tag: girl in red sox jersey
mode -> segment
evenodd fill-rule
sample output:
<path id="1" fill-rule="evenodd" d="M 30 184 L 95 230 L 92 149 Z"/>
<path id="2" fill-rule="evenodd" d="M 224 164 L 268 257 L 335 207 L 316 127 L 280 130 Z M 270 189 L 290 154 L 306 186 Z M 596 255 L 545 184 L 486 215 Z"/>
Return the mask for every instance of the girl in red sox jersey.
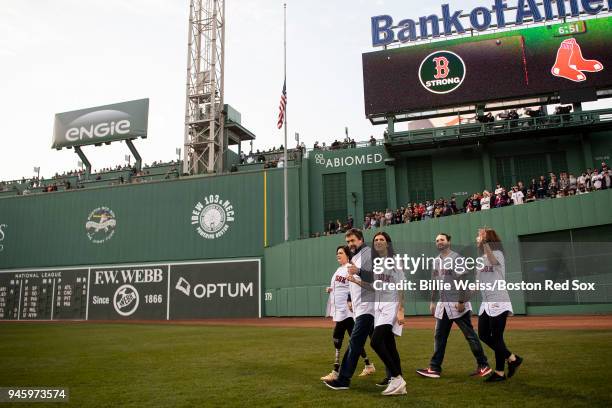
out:
<path id="1" fill-rule="evenodd" d="M 345 332 L 350 336 L 352 332 L 354 324 L 354 316 L 350 299 L 350 293 L 347 267 L 351 258 L 350 249 L 346 246 L 339 246 L 336 251 L 336 259 L 340 265 L 332 277 L 330 287 L 326 287 L 326 292 L 329 293 L 326 316 L 331 316 L 335 324 L 333 335 L 333 339 L 335 351 L 335 358 L 333 371 L 320 379 L 326 381 L 336 380 L 338 377 L 340 348 L 341 349 Z M 365 370 L 373 370 L 373 364 L 371 364 L 364 350 L 361 356 L 364 358 L 366 366 Z"/>
<path id="2" fill-rule="evenodd" d="M 478 331 L 480 340 L 494 350 L 496 363 L 495 371 L 484 381 L 489 382 L 496 382 L 503 381 L 513 376 L 524 359 L 508 351 L 503 338 L 507 317 L 513 313 L 512 305 L 507 290 L 481 290 L 482 301 L 479 312 Z M 476 279 L 483 283 L 492 284 L 496 281 L 505 279 L 505 262 L 501 240 L 493 229 L 480 229 L 476 239 L 479 255 L 483 257 L 482 268 L 477 268 Z M 505 361 L 508 361 L 508 376 L 505 375 Z"/>

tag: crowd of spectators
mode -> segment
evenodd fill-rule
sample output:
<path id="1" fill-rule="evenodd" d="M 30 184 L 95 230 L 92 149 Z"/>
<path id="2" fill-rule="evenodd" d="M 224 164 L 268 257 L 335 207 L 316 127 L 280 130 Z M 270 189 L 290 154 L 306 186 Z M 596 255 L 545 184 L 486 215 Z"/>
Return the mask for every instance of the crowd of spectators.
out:
<path id="1" fill-rule="evenodd" d="M 321 145 L 317 140 L 314 144 L 313 149 L 316 150 L 335 150 L 351 148 L 357 148 L 357 142 L 353 139 L 352 139 L 347 136 L 342 142 L 337 139 L 328 146 L 324 141 Z M 377 146 L 377 141 L 372 134 L 367 142 L 368 146 Z"/>
<path id="2" fill-rule="evenodd" d="M 463 118 L 466 122 L 476 121 L 482 123 L 493 123 L 497 120 L 506 121 L 511 121 L 521 119 L 521 114 L 515 109 L 511 109 L 494 115 L 490 112 L 486 113 L 487 114 L 482 113 L 471 119 Z M 527 108 L 522 113 L 523 117 L 536 118 L 546 117 L 546 111 L 542 108 L 537 109 Z M 572 105 L 560 105 L 555 107 L 554 115 L 562 115 L 564 120 L 569 120 L 570 116 L 569 116 L 573 109 Z M 459 123 L 463 122 L 461 119 Z"/>
<path id="3" fill-rule="evenodd" d="M 175 165 L 165 173 L 164 179 L 170 179 L 172 174 L 179 174 L 179 161 L 174 160 L 169 162 L 156 161 L 151 164 L 145 164 L 140 171 L 134 165 L 118 165 L 114 167 L 103 168 L 93 172 L 88 177 L 84 169 L 66 171 L 61 174 L 57 173 L 49 179 L 37 176 L 30 179 L 23 178 L 17 181 L 0 182 L 0 192 L 13 191 L 17 194 L 23 195 L 27 195 L 33 192 L 55 192 L 61 190 L 81 189 L 85 187 L 87 183 L 104 180 L 106 175 L 115 172 L 129 172 L 129 174 L 120 174 L 109 181 L 109 185 L 113 185 L 146 182 L 151 173 L 151 168 Z"/>
<path id="4" fill-rule="evenodd" d="M 514 186 L 507 188 L 498 183 L 492 192 L 487 190 L 469 195 L 463 202 L 460 209 L 454 195 L 448 199 L 440 198 L 436 200 L 409 203 L 395 210 L 389 209 L 367 213 L 360 227 L 365 230 L 397 224 L 401 224 L 464 213 L 474 212 L 514 205 L 519 205 L 545 199 L 553 199 L 585 194 L 595 191 L 612 188 L 612 170 L 604 161 L 600 168 L 588 169 L 577 177 L 572 173 L 562 172 L 558 176 L 552 172 L 546 177 L 532 178 L 531 182 L 527 184 L 520 181 Z M 312 237 L 342 233 L 353 227 L 353 218 L 351 214 L 345 222 L 329 220 L 326 224 L 326 229 L 323 234 L 317 233 Z"/>
<path id="5" fill-rule="evenodd" d="M 279 148 L 273 147 L 271 149 L 260 151 L 259 149 L 254 152 L 247 153 L 240 151 L 240 165 L 249 164 L 263 163 L 265 168 L 275 168 L 284 166 L 284 147 L 282 144 Z M 347 137 L 341 141 L 337 139 L 328 146 L 325 141 L 321 144 L 316 140 L 313 146 L 313 150 L 335 150 L 351 148 L 355 148 L 359 145 L 355 140 Z M 289 160 L 296 160 L 302 157 L 306 154 L 306 147 L 304 142 L 300 142 L 295 148 L 287 150 Z M 367 142 L 359 142 L 360 145 L 376 146 L 378 142 L 372 134 Z M 238 171 L 237 165 L 230 170 L 233 172 Z"/>
<path id="6" fill-rule="evenodd" d="M 284 167 L 284 146 L 282 145 L 278 148 L 274 147 L 264 151 L 257 150 L 248 154 L 240 151 L 240 165 L 263 163 L 263 168 L 280 168 Z M 298 160 L 305 153 L 306 149 L 305 145 L 303 142 L 292 149 L 287 149 L 288 160 Z M 232 166 L 230 171 L 234 172 L 238 171 L 237 166 Z"/>

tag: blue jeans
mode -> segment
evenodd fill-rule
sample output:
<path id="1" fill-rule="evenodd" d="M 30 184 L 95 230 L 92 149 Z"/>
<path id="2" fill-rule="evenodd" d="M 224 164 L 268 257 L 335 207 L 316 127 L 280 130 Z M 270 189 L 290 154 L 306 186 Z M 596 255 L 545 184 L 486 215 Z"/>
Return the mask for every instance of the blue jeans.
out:
<path id="1" fill-rule="evenodd" d="M 344 355 L 339 373 L 338 381 L 343 385 L 348 386 L 355 371 L 360 357 L 368 337 L 372 333 L 374 324 L 374 316 L 367 313 L 356 318 L 349 342 L 349 345 Z"/>
<path id="2" fill-rule="evenodd" d="M 467 311 L 463 316 L 453 320 L 449 319 L 445 311 L 442 319 L 436 319 L 434 349 L 434 353 L 430 362 L 430 369 L 441 372 L 442 370 L 442 364 L 444 357 L 447 340 L 451 330 L 453 322 L 457 324 L 463 333 L 479 366 L 485 366 L 489 364 L 485 355 L 479 339 L 471 323 L 471 311 Z"/>

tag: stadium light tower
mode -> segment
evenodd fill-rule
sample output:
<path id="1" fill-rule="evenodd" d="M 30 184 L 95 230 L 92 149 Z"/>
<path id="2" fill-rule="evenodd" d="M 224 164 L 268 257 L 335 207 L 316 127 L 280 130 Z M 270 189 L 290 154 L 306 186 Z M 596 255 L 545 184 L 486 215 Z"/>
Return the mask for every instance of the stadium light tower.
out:
<path id="1" fill-rule="evenodd" d="M 224 39 L 225 17 L 225 0 L 190 0 L 186 95 L 183 164 L 183 172 L 190 174 L 221 172 L 223 165 L 223 154 L 225 150 L 224 129 Z"/>

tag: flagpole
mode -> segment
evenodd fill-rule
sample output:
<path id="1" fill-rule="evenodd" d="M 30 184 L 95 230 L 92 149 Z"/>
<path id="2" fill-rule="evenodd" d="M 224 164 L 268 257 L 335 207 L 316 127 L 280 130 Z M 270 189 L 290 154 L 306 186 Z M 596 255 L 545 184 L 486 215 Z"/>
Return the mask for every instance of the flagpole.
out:
<path id="1" fill-rule="evenodd" d="M 284 236 L 285 242 L 289 240 L 288 211 L 288 170 L 287 137 L 287 106 L 285 107 L 284 122 L 284 164 L 283 168 L 284 178 Z M 286 18 L 286 3 L 284 3 L 284 68 L 285 86 L 286 88 L 287 70 L 287 41 Z"/>

